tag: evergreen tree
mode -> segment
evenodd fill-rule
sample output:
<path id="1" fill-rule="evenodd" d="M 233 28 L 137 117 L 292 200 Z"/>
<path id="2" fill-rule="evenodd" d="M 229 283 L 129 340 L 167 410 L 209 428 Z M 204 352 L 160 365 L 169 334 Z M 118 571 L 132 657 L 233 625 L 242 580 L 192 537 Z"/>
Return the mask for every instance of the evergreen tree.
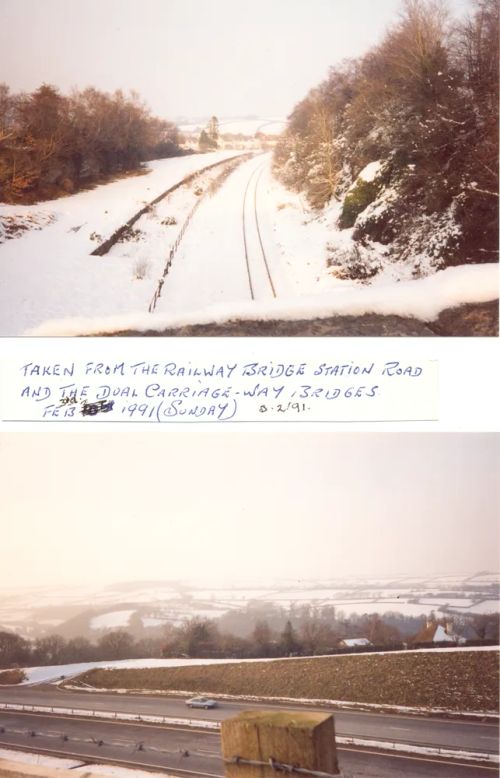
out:
<path id="1" fill-rule="evenodd" d="M 216 116 L 212 116 L 206 127 L 201 131 L 199 139 L 199 147 L 201 151 L 213 150 L 218 148 L 219 132 L 219 124 Z"/>
<path id="2" fill-rule="evenodd" d="M 292 624 L 290 620 L 288 620 L 282 633 L 280 639 L 280 646 L 283 653 L 287 656 L 297 652 L 299 648 L 299 644 L 296 638 L 295 632 L 293 628 Z"/>
<path id="3" fill-rule="evenodd" d="M 219 124 L 218 120 L 216 116 L 212 116 L 207 126 L 207 134 L 213 148 L 218 148 L 219 134 Z"/>
<path id="4" fill-rule="evenodd" d="M 206 151 L 210 149 L 211 148 L 211 144 L 206 131 L 202 130 L 200 134 L 199 141 L 198 140 L 200 151 Z"/>

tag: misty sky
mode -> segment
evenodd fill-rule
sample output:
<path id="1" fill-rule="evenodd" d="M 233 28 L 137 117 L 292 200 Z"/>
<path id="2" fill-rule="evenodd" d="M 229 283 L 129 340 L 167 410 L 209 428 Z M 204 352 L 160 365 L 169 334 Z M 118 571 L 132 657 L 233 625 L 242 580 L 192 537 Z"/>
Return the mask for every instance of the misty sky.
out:
<path id="1" fill-rule="evenodd" d="M 0 79 L 10 85 L 12 91 L 31 91 L 44 82 L 58 86 L 63 92 L 92 85 L 107 91 L 136 89 L 156 114 L 165 118 L 209 116 L 236 116 L 255 114 L 265 117 L 285 117 L 305 94 L 327 75 L 328 68 L 346 58 L 357 57 L 379 41 L 387 27 L 397 20 L 403 0 L 84 0 L 0 0 Z M 448 6 L 455 17 L 470 9 L 469 0 L 448 0 Z"/>
<path id="2" fill-rule="evenodd" d="M 107 583 L 122 580 L 194 578 L 227 581 L 244 577 L 262 581 L 272 577 L 304 578 L 350 575 L 415 575 L 474 572 L 498 568 L 500 435 L 464 434 L 202 432 L 186 430 L 180 433 L 5 433 L 0 436 L 1 503 L 0 586 Z"/>

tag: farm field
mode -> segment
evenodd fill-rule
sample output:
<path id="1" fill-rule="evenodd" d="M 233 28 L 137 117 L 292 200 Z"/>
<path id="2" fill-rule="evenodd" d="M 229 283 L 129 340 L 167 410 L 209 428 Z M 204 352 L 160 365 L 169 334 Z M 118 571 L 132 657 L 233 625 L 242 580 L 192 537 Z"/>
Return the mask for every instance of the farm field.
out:
<path id="1" fill-rule="evenodd" d="M 315 608 L 333 607 L 337 615 L 394 613 L 424 618 L 434 612 L 436 617 L 499 613 L 500 576 L 491 572 L 459 576 L 376 578 L 346 578 L 303 582 L 299 587 L 296 581 L 235 582 L 231 588 L 227 581 L 220 583 L 209 581 L 205 587 L 195 581 L 158 581 L 127 583 L 102 587 L 81 587 L 4 590 L 0 598 L 0 628 L 8 629 L 28 637 L 35 637 L 55 631 L 64 632 L 77 619 L 80 633 L 95 637 L 104 630 L 119 628 L 125 629 L 137 618 L 147 630 L 160 630 L 169 625 L 179 625 L 191 618 L 218 619 L 248 606 L 287 609 L 308 605 Z"/>
<path id="2" fill-rule="evenodd" d="M 456 651 L 404 652 L 400 654 L 382 654 L 359 656 L 324 657 L 186 666 L 182 667 L 130 669 L 92 669 L 71 681 L 71 685 L 89 686 L 102 690 L 140 690 L 199 693 L 210 695 L 234 695 L 348 702 L 467 712 L 498 712 L 498 650 L 470 651 L 465 649 Z"/>

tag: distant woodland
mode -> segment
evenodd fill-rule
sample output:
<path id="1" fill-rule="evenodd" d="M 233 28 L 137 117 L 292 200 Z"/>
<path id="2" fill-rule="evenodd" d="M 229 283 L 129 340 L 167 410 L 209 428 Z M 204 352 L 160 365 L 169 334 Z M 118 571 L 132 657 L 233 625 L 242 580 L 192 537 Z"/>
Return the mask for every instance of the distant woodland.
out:
<path id="1" fill-rule="evenodd" d="M 91 88 L 64 97 L 55 87 L 45 84 L 32 93 L 12 94 L 6 84 L 0 84 L 0 201 L 12 203 L 29 203 L 74 192 L 122 172 L 137 170 L 141 162 L 148 159 L 166 157 L 182 153 L 178 146 L 178 131 L 175 125 L 152 116 L 137 94 L 125 95 L 120 91 L 110 94 Z"/>
<path id="2" fill-rule="evenodd" d="M 434 270 L 454 264 L 498 261 L 498 97 L 499 3 L 495 0 L 473 0 L 470 16 L 458 22 L 450 18 L 443 3 L 433 0 L 406 0 L 398 22 L 387 32 L 381 43 L 359 59 L 346 61 L 330 70 L 329 77 L 315 88 L 295 107 L 275 152 L 275 170 L 285 186 L 304 193 L 312 207 L 319 209 L 339 201 L 338 228 L 353 228 L 354 247 L 342 260 L 344 277 L 365 279 L 377 273 L 376 260 L 371 263 L 370 245 L 375 242 L 389 247 L 393 259 L 404 260 L 409 253 L 435 255 Z M 375 178 L 365 181 L 358 177 L 369 162 L 380 162 Z M 420 274 L 417 261 L 415 275 Z"/>
<path id="3" fill-rule="evenodd" d="M 418 636 L 426 621 L 426 616 L 415 617 L 396 612 L 347 616 L 333 606 L 312 607 L 308 605 L 294 606 L 287 610 L 267 604 L 231 611 L 217 619 L 193 617 L 178 625 L 168 624 L 153 629 L 144 627 L 137 612 L 131 618 L 128 629 L 91 630 L 92 638 L 87 627 L 83 634 L 84 613 L 57 633 L 29 639 L 10 631 L 0 629 L 0 669 L 22 666 L 62 664 L 72 662 L 151 657 L 170 657 L 255 658 L 363 652 L 377 647 L 389 650 L 400 650 L 411 644 L 415 647 L 420 645 Z M 451 621 L 457 634 L 464 637 L 468 645 L 498 644 L 499 616 L 495 614 L 463 616 L 436 613 L 432 611 L 429 617 L 432 623 Z M 344 638 L 367 638 L 373 647 L 338 648 Z"/>

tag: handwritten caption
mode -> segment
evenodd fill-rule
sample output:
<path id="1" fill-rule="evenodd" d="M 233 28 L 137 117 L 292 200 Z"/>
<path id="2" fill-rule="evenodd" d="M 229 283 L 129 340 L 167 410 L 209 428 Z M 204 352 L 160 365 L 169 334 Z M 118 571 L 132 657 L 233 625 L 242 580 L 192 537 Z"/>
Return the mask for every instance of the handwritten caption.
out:
<path id="1" fill-rule="evenodd" d="M 203 363 L 173 361 L 157 362 L 97 362 L 92 361 L 49 363 L 26 362 L 15 369 L 14 381 L 9 382 L 11 401 L 7 403 L 11 420 L 15 407 L 18 420 L 156 422 L 201 422 L 301 420 L 414 420 L 436 418 L 437 366 L 434 362 L 409 363 L 398 360 L 355 361 L 334 359 L 330 361 L 272 362 L 221 362 Z"/>

